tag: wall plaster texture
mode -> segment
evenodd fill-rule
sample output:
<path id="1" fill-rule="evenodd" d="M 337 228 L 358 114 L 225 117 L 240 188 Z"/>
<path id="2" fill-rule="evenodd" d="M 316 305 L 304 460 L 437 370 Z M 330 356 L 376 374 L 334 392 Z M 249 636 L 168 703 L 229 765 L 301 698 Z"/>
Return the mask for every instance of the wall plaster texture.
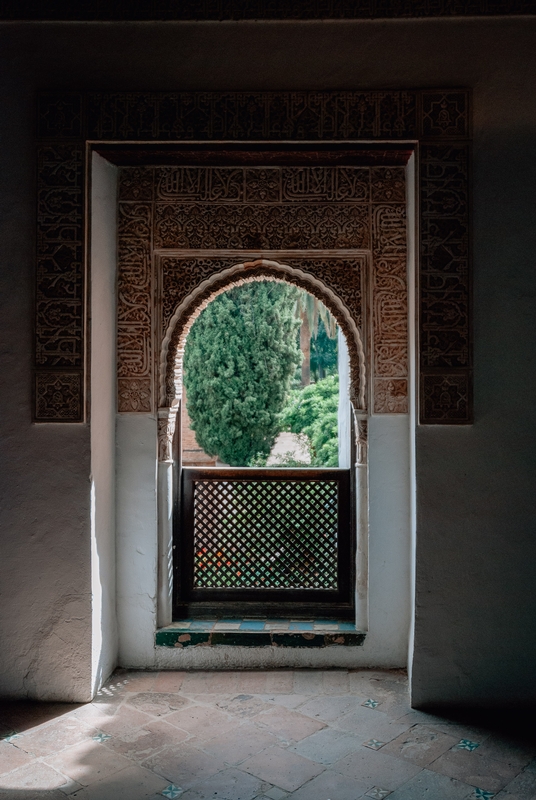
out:
<path id="1" fill-rule="evenodd" d="M 90 294 L 92 339 L 90 377 L 91 383 L 91 557 L 92 589 L 92 668 L 91 689 L 95 692 L 117 664 L 116 581 L 116 551 L 115 450 L 116 361 L 115 357 L 116 313 L 117 168 L 93 152 L 91 179 L 91 290 Z"/>
<path id="2" fill-rule="evenodd" d="M 415 706 L 468 704 L 485 705 L 536 702 L 533 668 L 535 659 L 536 509 L 533 412 L 536 294 L 534 205 L 536 200 L 536 82 L 535 19 L 489 18 L 324 23 L 4 24 L 0 26 L 1 173 L 0 300 L 2 403 L 1 531 L 2 647 L 0 669 L 2 694 L 82 701 L 89 696 L 91 683 L 90 530 L 90 436 L 88 424 L 31 426 L 31 344 L 35 201 L 33 132 L 35 91 L 46 88 L 131 90 L 334 89 L 458 86 L 474 88 L 474 248 L 475 424 L 470 427 L 416 429 L 416 582 L 412 693 Z M 145 578 L 135 560 L 118 575 L 119 596 L 128 597 L 130 580 Z M 143 418 L 137 435 L 140 448 L 156 441 L 156 421 Z M 139 591 L 151 614 L 156 602 L 142 582 Z M 126 456 L 119 429 L 118 460 Z M 150 515 L 156 515 L 156 500 L 147 499 Z"/>

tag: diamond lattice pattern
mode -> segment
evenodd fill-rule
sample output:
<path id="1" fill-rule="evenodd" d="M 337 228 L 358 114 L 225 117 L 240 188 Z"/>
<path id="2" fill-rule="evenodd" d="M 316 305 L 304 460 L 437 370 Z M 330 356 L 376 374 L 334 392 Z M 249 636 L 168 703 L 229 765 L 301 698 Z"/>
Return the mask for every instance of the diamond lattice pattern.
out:
<path id="1" fill-rule="evenodd" d="M 201 588 L 288 588 L 337 589 L 338 481 L 326 480 L 230 481 L 226 480 L 212 481 L 198 480 L 194 486 L 194 586 Z"/>

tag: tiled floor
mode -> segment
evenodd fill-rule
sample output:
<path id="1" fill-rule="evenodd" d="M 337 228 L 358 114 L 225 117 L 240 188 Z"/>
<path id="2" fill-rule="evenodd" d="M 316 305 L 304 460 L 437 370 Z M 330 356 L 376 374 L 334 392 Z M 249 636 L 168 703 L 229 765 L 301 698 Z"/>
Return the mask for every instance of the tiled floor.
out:
<path id="1" fill-rule="evenodd" d="M 412 710 L 408 705 L 406 676 L 401 672 L 291 670 L 258 672 L 117 672 L 90 705 L 78 706 L 24 703 L 4 704 L 0 717 L 0 796 L 20 800 L 65 800 L 66 796 L 83 800 L 160 800 L 164 797 L 191 800 L 352 800 L 388 797 L 392 800 L 464 800 L 471 798 L 513 800 L 536 799 L 536 739 L 520 715 L 439 716 Z"/>

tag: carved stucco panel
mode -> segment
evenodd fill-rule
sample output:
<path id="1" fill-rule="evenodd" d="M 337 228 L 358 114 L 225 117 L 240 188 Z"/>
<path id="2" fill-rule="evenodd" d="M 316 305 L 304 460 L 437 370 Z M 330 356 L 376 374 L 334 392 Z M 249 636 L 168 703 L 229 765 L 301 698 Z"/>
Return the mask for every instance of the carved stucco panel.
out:
<path id="1" fill-rule="evenodd" d="M 152 410 L 152 321 L 153 317 L 151 240 L 152 236 L 152 205 L 148 203 L 130 203 L 120 202 L 119 207 L 118 234 L 118 320 L 117 341 L 118 363 L 118 409 L 123 412 L 146 412 Z M 129 174 L 128 179 L 132 187 L 134 177 Z"/>
<path id="2" fill-rule="evenodd" d="M 38 206 L 35 365 L 36 370 L 34 420 L 75 422 L 84 420 L 85 321 L 84 316 L 84 156 L 87 142 L 164 142 L 183 140 L 220 143 L 239 141 L 346 141 L 366 143 L 374 140 L 406 143 L 419 141 L 420 281 L 420 420 L 428 424 L 466 424 L 472 422 L 472 374 L 469 177 L 471 118 L 471 91 L 462 89 L 427 90 L 332 92 L 113 92 L 46 91 L 39 94 L 37 121 L 38 140 Z M 208 173 L 184 170 L 182 190 L 173 187 L 178 168 L 164 169 L 170 179 L 167 191 L 163 181 L 156 195 L 155 183 L 160 173 L 152 167 L 134 167 L 122 180 L 119 199 L 123 202 L 189 202 L 268 204 L 377 203 L 403 203 L 403 188 L 396 169 L 389 168 L 311 167 L 307 173 L 289 166 L 287 173 L 271 167 L 236 169 L 234 176 L 223 168 L 213 171 L 202 195 L 200 188 Z M 78 403 L 70 405 L 67 413 L 57 392 L 57 412 L 40 393 L 65 372 L 78 373 Z M 123 399 L 128 409 L 128 382 L 132 379 L 132 408 L 152 408 L 152 375 L 141 378 L 120 377 Z M 463 388 L 463 403 L 452 394 L 452 409 L 445 405 L 446 395 L 436 391 L 442 380 Z M 249 237 L 248 247 L 257 248 L 266 233 L 248 230 L 247 224 L 242 236 Z M 123 347 L 142 354 L 144 350 L 128 331 Z M 143 364 L 154 358 L 151 341 L 144 355 L 132 357 Z M 146 301 L 140 296 L 131 303 L 142 316 Z M 449 2 L 438 12 L 435 3 L 431 13 L 452 13 Z"/>
<path id="3" fill-rule="evenodd" d="M 394 169 L 381 174 L 374 170 L 375 187 L 372 192 L 379 202 L 372 207 L 373 261 L 372 292 L 372 330 L 373 350 L 372 354 L 374 389 L 373 409 L 375 413 L 408 413 L 408 315 L 406 207 L 399 201 L 405 191 L 405 185 L 403 171 Z M 387 197 L 394 197 L 397 202 L 389 204 L 384 202 Z"/>
<path id="4" fill-rule="evenodd" d="M 368 279 L 372 290 L 370 341 L 363 344 L 368 350 L 374 413 L 407 412 L 407 315 L 405 173 L 403 168 L 328 167 L 226 168 L 207 167 L 123 168 L 120 183 L 119 293 L 118 330 L 119 381 L 118 406 L 120 411 L 150 411 L 154 405 L 153 365 L 157 365 L 161 339 L 176 308 L 206 279 L 232 264 L 217 254 L 221 250 L 258 250 L 281 251 L 306 250 L 371 250 Z M 361 281 L 351 280 L 352 258 L 315 258 L 299 258 L 301 269 L 317 277 L 338 296 L 359 328 L 363 326 L 363 289 Z M 213 256 L 180 258 L 180 277 L 171 279 L 166 270 L 170 262 L 165 250 L 194 250 L 214 251 Z M 150 260 L 155 248 L 159 254 L 159 296 L 154 302 Z M 154 327 L 160 332 L 153 345 L 151 333 Z"/>

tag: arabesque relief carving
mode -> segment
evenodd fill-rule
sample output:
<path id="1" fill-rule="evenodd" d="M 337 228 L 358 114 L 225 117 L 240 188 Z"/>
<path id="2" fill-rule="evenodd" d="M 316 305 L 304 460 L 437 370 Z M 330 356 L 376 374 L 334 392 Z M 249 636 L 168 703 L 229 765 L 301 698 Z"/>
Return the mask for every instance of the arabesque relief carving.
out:
<path id="1" fill-rule="evenodd" d="M 407 342 L 406 218 L 405 211 L 405 176 L 403 168 L 321 167 L 238 168 L 202 167 L 154 168 L 152 178 L 150 168 L 122 168 L 119 195 L 119 323 L 118 346 L 120 388 L 117 407 L 124 412 L 147 411 L 153 407 L 147 391 L 144 404 L 140 401 L 139 382 L 149 377 L 148 369 L 161 348 L 161 341 L 152 342 L 150 309 L 153 296 L 147 262 L 151 239 L 159 257 L 155 263 L 160 290 L 157 302 L 162 338 L 176 308 L 207 278 L 243 260 L 239 254 L 244 251 L 356 251 L 347 257 L 285 258 L 285 262 L 315 276 L 343 302 L 358 330 L 363 326 L 363 277 L 354 265 L 363 263 L 363 251 L 371 252 L 368 272 L 373 296 L 371 357 L 367 371 L 373 376 L 368 394 L 374 393 L 373 407 L 374 413 L 407 413 L 407 388 L 408 363 Z M 201 258 L 165 255 L 173 251 L 214 251 Z M 230 260 L 221 258 L 220 250 L 235 250 L 237 255 Z M 359 369 L 356 365 L 354 385 L 359 385 Z M 128 391 L 128 379 L 133 381 L 132 397 Z M 173 397 L 172 386 L 167 387 L 167 397 Z M 153 186 L 153 204 L 148 200 Z M 152 207 L 153 227 L 149 222 Z"/>
<path id="2" fill-rule="evenodd" d="M 420 418 L 423 423 L 462 424 L 472 420 L 469 213 L 470 94 L 467 90 L 423 90 L 418 91 L 94 93 L 59 91 L 40 93 L 38 109 L 38 214 L 34 420 L 77 422 L 85 419 L 84 262 L 85 222 L 84 207 L 86 142 L 146 142 L 143 146 L 185 140 L 192 142 L 346 142 L 359 145 L 360 141 L 419 142 L 420 280 Z M 155 351 L 152 339 L 152 244 L 146 232 L 149 227 L 162 247 L 205 247 L 246 248 L 371 248 L 373 268 L 372 350 L 374 409 L 380 412 L 406 409 L 407 373 L 400 316 L 402 297 L 405 187 L 401 168 L 309 166 L 308 172 L 299 167 L 175 168 L 133 167 L 123 173 L 121 184 L 120 250 L 123 271 L 120 280 L 120 407 L 134 411 L 154 410 Z M 224 240 L 233 218 L 236 244 Z"/>

